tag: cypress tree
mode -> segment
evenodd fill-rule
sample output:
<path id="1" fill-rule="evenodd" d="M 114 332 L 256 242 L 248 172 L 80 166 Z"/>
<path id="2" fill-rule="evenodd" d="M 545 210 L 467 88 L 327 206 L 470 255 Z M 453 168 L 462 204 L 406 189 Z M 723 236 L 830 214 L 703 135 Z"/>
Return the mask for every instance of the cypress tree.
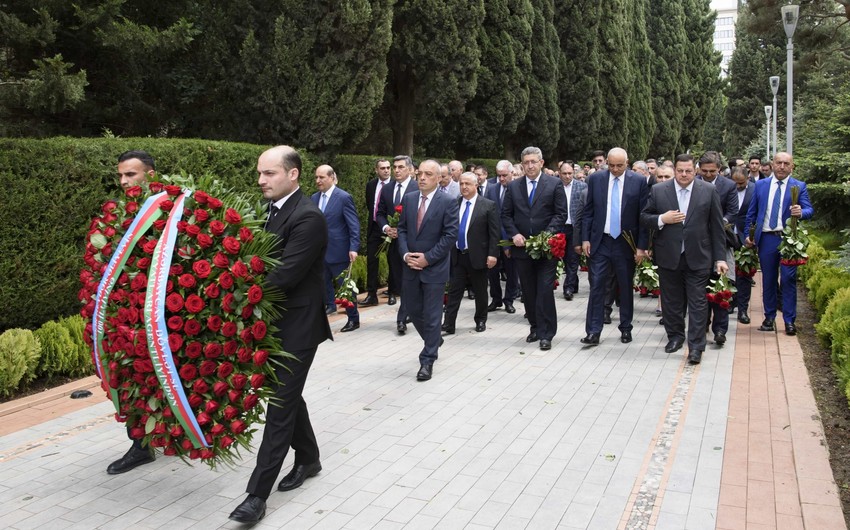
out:
<path id="1" fill-rule="evenodd" d="M 534 15 L 532 27 L 531 54 L 532 62 L 528 81 L 530 90 L 528 111 L 515 136 L 506 143 L 506 151 L 518 155 L 520 150 L 529 145 L 534 145 L 543 150 L 545 156 L 556 147 L 559 138 L 560 112 L 558 105 L 558 89 L 560 44 L 554 24 L 554 0 L 532 0 Z"/>
<path id="2" fill-rule="evenodd" d="M 628 4 L 629 10 L 627 15 L 630 23 L 630 29 L 627 33 L 631 41 L 628 45 L 632 76 L 628 115 L 629 127 L 629 136 L 625 146 L 633 160 L 646 157 L 655 127 L 655 119 L 653 113 L 651 75 L 652 51 L 650 47 L 646 29 L 646 20 L 649 9 L 649 0 L 634 0 Z"/>
<path id="3" fill-rule="evenodd" d="M 670 158 L 676 155 L 676 148 L 679 143 L 684 113 L 681 104 L 681 95 L 684 71 L 682 54 L 687 42 L 685 31 L 685 14 L 681 2 L 677 0 L 655 0 L 650 3 L 649 30 L 649 39 L 652 50 L 650 69 L 652 92 L 652 107 L 656 122 L 649 150 L 649 156 Z"/>
<path id="4" fill-rule="evenodd" d="M 600 59 L 599 82 L 601 95 L 597 108 L 600 118 L 599 137 L 594 148 L 606 151 L 615 146 L 625 147 L 630 136 L 628 114 L 631 97 L 633 73 L 628 48 L 630 41 L 625 31 L 629 26 L 626 6 L 624 0 L 600 0 L 599 5 L 599 12 L 604 19 L 599 26 Z"/>

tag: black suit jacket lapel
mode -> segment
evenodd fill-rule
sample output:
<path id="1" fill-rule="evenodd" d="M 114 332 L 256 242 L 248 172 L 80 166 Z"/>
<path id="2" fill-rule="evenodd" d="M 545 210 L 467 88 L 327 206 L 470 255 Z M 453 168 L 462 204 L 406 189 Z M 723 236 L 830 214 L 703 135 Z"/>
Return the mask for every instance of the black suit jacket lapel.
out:
<path id="1" fill-rule="evenodd" d="M 303 194 L 299 188 L 289 197 L 275 217 L 268 225 L 267 230 L 278 234 L 281 228 L 295 210 L 300 202 Z"/>

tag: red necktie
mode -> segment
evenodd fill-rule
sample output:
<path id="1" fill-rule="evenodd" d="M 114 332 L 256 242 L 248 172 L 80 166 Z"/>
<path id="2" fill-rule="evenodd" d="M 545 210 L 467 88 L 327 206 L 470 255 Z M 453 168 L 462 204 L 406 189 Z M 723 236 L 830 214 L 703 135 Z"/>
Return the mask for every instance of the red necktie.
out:
<path id="1" fill-rule="evenodd" d="M 422 195 L 421 198 L 421 203 L 418 210 L 417 219 L 417 231 L 419 231 L 422 221 L 426 211 L 425 207 L 427 198 L 426 196 Z"/>

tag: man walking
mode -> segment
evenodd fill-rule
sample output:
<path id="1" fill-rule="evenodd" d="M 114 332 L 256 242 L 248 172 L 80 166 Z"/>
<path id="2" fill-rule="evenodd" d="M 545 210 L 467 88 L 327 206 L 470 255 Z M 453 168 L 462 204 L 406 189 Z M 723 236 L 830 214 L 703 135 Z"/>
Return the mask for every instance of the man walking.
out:
<path id="1" fill-rule="evenodd" d="M 498 264 L 488 271 L 491 302 L 487 309 L 489 313 L 497 310 L 504 305 L 505 311 L 510 314 L 515 314 L 515 309 L 513 303 L 518 296 L 519 280 L 515 265 L 508 248 L 499 246 L 497 251 Z M 504 229 L 501 217 L 501 212 L 505 195 L 509 185 L 513 179 L 513 166 L 508 160 L 501 160 L 496 165 L 497 182 L 493 185 L 488 187 L 486 197 L 493 201 L 496 205 L 500 234 L 501 239 L 507 240 L 508 236 Z M 504 296 L 501 284 L 501 277 L 504 273 L 505 283 Z"/>
<path id="2" fill-rule="evenodd" d="M 568 214 L 565 227 L 565 232 L 567 244 L 564 258 L 565 274 L 563 289 L 563 295 L 566 300 L 571 301 L 574 294 L 578 292 L 578 275 L 579 257 L 581 250 L 581 220 L 587 193 L 587 185 L 583 182 L 573 179 L 574 169 L 572 161 L 564 161 L 559 168 L 559 175 L 562 182 L 567 203 L 567 210 Z"/>
<path id="3" fill-rule="evenodd" d="M 375 166 L 376 177 L 367 182 L 365 194 L 366 205 L 370 210 L 367 226 L 367 297 L 359 304 L 364 307 L 378 305 L 377 293 L 379 280 L 379 248 L 384 236 L 381 226 L 378 221 L 377 215 L 383 187 L 390 184 L 391 163 L 385 159 L 377 159 Z"/>

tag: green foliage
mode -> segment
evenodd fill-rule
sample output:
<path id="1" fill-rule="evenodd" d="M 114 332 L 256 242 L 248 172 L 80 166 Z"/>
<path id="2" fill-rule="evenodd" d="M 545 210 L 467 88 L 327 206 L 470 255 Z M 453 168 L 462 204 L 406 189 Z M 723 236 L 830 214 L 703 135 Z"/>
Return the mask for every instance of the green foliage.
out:
<path id="1" fill-rule="evenodd" d="M 628 48 L 630 43 L 624 36 L 623 28 L 628 27 L 626 4 L 625 0 L 601 0 L 599 4 L 599 12 L 606 20 L 599 25 L 599 33 L 598 37 L 600 62 L 599 75 L 600 101 L 605 101 L 606 105 L 596 105 L 596 111 L 599 115 L 599 130 L 604 132 L 608 145 L 593 147 L 606 151 L 613 146 L 626 147 L 630 132 L 628 128 L 628 104 L 631 98 L 631 81 L 633 77 Z"/>
<path id="2" fill-rule="evenodd" d="M 820 321 L 816 326 L 817 333 L 823 344 L 831 349 L 831 358 L 834 370 L 839 380 L 839 384 L 850 402 L 850 287 L 844 287 L 837 290 L 823 314 Z"/>
<path id="3" fill-rule="evenodd" d="M 649 0 L 632 0 L 628 5 L 627 18 L 631 27 L 628 36 L 631 41 L 627 43 L 630 63 L 632 67 L 632 76 L 628 115 L 628 125 L 629 137 L 625 147 L 633 160 L 646 158 L 655 128 L 655 117 L 653 113 L 652 96 L 651 67 L 653 54 L 651 50 L 646 28 L 646 21 L 649 14 Z"/>
<path id="4" fill-rule="evenodd" d="M 34 332 L 42 346 L 42 352 L 38 366 L 37 374 L 46 376 L 51 379 L 68 371 L 70 357 L 75 354 L 75 346 L 69 334 L 68 329 L 55 321 L 50 321 Z"/>
<path id="5" fill-rule="evenodd" d="M 367 289 L 367 257 L 359 254 L 352 266 L 351 278 L 356 282 L 359 292 L 364 293 Z M 379 253 L 379 285 L 385 285 L 388 277 L 388 267 L 387 258 L 385 253 Z"/>
<path id="6" fill-rule="evenodd" d="M 0 336 L 0 395 L 7 396 L 16 390 L 21 382 L 27 383 L 35 378 L 41 352 L 41 346 L 38 340 L 30 330 L 22 329 L 9 329 Z"/>
<path id="7" fill-rule="evenodd" d="M 74 377 L 89 375 L 94 373 L 94 367 L 92 361 L 91 349 L 86 343 L 84 339 L 85 327 L 85 323 L 83 319 L 80 315 L 72 315 L 58 321 L 58 323 L 67 329 L 73 345 L 73 349 L 69 357 L 69 361 L 67 369 L 67 375 Z"/>
<path id="8" fill-rule="evenodd" d="M 815 308 L 818 315 L 823 314 L 827 307 L 831 299 L 837 290 L 850 284 L 850 273 L 832 266 L 827 265 L 821 267 L 807 280 L 806 285 L 809 290 L 809 297 Z"/>
<path id="9" fill-rule="evenodd" d="M 850 184 L 846 183 L 823 182 L 807 184 L 807 188 L 812 203 L 816 210 L 817 220 L 820 225 L 831 227 L 841 227 L 850 225 Z"/>
<path id="10" fill-rule="evenodd" d="M 652 108 L 656 121 L 655 129 L 651 141 L 649 152 L 651 156 L 671 158 L 677 154 L 676 149 L 680 142 L 682 122 L 684 118 L 684 110 L 681 106 L 681 98 L 684 69 L 681 59 L 681 54 L 688 39 L 684 29 L 685 14 L 681 2 L 673 0 L 655 0 L 650 3 L 649 23 L 650 43 L 653 52 L 650 64 L 652 95 Z"/>
<path id="11" fill-rule="evenodd" d="M 807 262 L 804 266 L 798 267 L 798 275 L 801 282 L 805 283 L 823 266 L 827 264 L 832 257 L 831 253 L 824 248 L 816 238 L 812 238 L 806 251 L 809 257 Z"/>

